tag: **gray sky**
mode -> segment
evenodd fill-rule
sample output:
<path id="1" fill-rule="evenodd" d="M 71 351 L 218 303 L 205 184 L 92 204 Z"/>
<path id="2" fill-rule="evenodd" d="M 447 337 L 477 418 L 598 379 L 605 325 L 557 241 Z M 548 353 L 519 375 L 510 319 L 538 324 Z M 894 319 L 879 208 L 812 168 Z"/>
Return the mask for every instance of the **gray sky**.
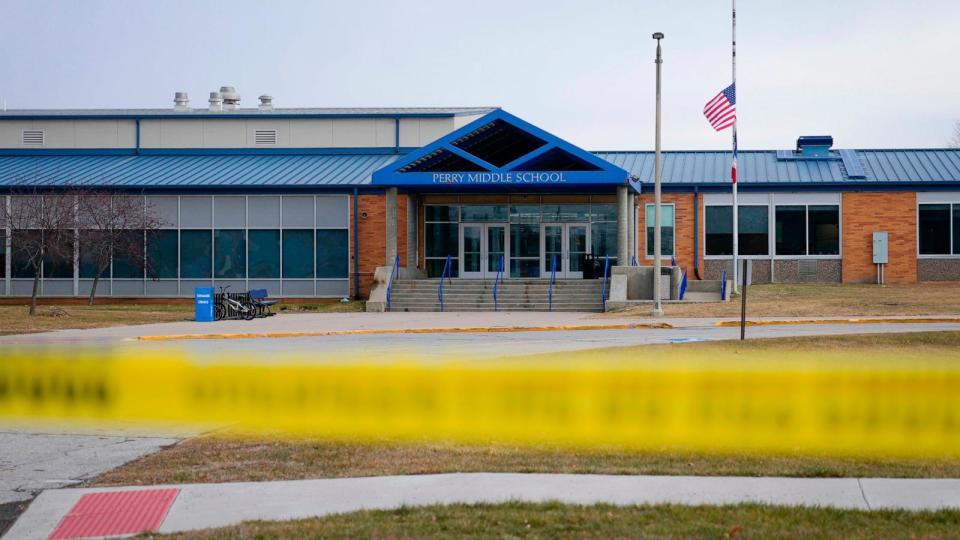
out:
<path id="1" fill-rule="evenodd" d="M 664 147 L 672 150 L 729 148 L 729 131 L 715 134 L 700 114 L 704 103 L 730 82 L 730 4 L 728 0 L 529 0 L 452 1 L 448 0 L 271 2 L 244 0 L 193 2 L 0 0 L 0 93 L 9 108 L 171 107 L 174 90 L 188 90 L 193 106 L 205 106 L 208 92 L 226 84 L 237 86 L 245 106 L 254 106 L 258 94 L 271 93 L 277 107 L 497 105 L 587 149 L 650 149 L 653 143 L 654 31 L 664 31 Z M 838 147 L 944 147 L 960 114 L 960 2 L 956 0 L 811 0 L 807 1 L 741 0 L 738 4 L 738 101 L 741 148 L 790 148 L 800 134 L 832 134 Z"/>

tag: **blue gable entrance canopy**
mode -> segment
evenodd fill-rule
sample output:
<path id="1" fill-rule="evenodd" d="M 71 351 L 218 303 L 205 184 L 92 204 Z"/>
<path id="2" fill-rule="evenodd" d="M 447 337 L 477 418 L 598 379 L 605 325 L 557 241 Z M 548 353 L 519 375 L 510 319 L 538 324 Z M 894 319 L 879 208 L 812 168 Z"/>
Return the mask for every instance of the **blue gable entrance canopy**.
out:
<path id="1" fill-rule="evenodd" d="M 594 188 L 627 184 L 629 175 L 625 170 L 538 128 L 502 110 L 498 109 L 375 172 L 372 177 L 372 185 L 414 188 L 446 189 L 493 188 L 559 188 Z"/>

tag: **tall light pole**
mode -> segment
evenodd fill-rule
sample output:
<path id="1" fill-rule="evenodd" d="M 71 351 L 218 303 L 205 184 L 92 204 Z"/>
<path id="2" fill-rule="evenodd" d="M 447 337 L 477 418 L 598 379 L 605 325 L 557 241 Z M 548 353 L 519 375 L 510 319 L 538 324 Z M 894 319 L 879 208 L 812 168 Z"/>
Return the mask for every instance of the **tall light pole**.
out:
<path id="1" fill-rule="evenodd" d="M 661 182 L 662 171 L 661 148 L 661 74 L 662 58 L 660 41 L 664 38 L 664 33 L 656 32 L 652 37 L 657 41 L 656 56 L 656 109 L 655 132 L 655 185 L 654 196 L 655 200 L 654 225 L 654 258 L 653 307 L 651 315 L 655 317 L 663 317 L 663 312 L 661 301 Z"/>

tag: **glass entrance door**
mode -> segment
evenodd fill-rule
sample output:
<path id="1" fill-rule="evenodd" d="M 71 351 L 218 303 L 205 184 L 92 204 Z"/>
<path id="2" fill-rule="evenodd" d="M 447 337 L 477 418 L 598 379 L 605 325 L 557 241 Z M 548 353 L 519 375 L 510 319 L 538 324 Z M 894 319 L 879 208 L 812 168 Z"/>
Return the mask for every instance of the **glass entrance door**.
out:
<path id="1" fill-rule="evenodd" d="M 556 278 L 570 278 L 575 279 L 583 277 L 583 266 L 588 244 L 587 239 L 587 226 L 583 224 L 544 224 L 541 229 L 543 249 L 541 259 L 541 275 L 548 279 L 554 270 Z"/>
<path id="2" fill-rule="evenodd" d="M 468 278 L 494 278 L 500 268 L 501 257 L 504 261 L 504 269 L 508 268 L 507 253 L 507 237 L 505 224 L 462 224 L 460 239 L 460 259 L 461 277 Z"/>

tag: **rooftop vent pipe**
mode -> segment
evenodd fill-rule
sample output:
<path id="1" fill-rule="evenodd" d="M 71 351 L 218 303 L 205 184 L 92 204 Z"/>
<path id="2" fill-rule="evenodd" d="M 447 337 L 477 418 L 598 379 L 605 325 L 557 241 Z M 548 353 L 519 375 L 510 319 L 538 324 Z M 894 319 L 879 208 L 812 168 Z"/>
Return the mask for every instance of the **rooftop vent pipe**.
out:
<path id="1" fill-rule="evenodd" d="M 220 92 L 210 92 L 209 96 L 209 110 L 212 112 L 219 112 L 223 110 L 223 98 Z"/>
<path id="2" fill-rule="evenodd" d="M 228 111 L 237 110 L 240 103 L 240 94 L 231 86 L 223 86 L 219 89 L 223 99 L 223 109 Z"/>
<path id="3" fill-rule="evenodd" d="M 175 92 L 174 107 L 174 111 L 190 111 L 189 103 L 188 92 Z"/>
<path id="4" fill-rule="evenodd" d="M 258 107 L 260 111 L 273 111 L 272 96 L 268 95 L 260 95 L 259 98 L 259 105 Z"/>

